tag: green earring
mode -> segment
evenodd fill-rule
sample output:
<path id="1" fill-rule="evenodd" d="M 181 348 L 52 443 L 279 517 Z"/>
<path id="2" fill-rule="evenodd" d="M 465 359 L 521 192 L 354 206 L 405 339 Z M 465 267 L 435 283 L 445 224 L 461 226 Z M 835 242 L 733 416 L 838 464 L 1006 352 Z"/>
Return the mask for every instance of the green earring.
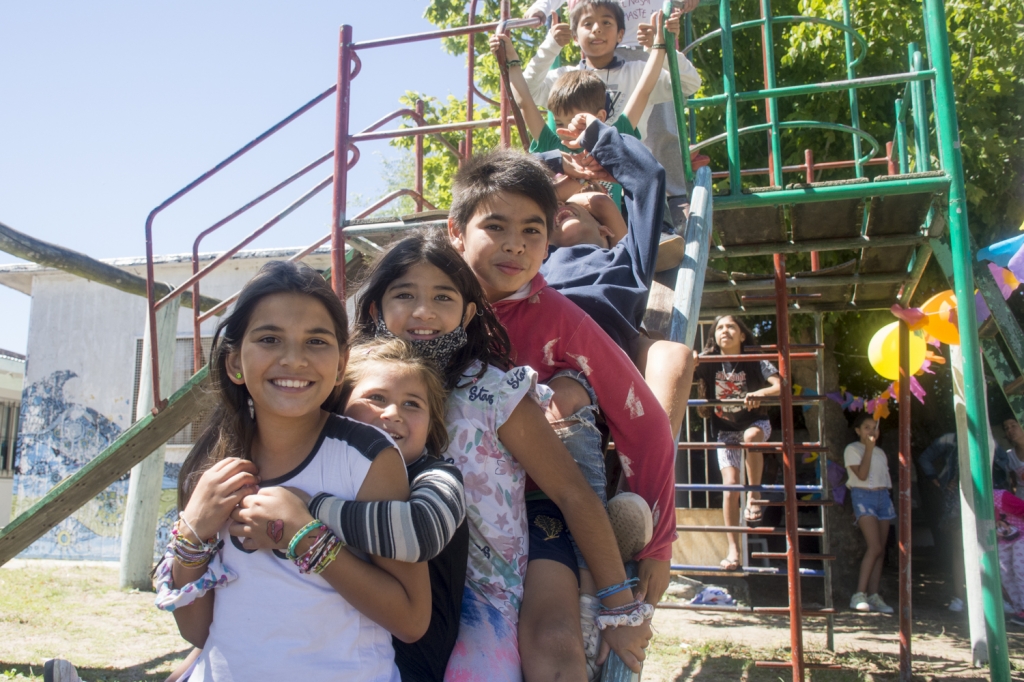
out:
<path id="1" fill-rule="evenodd" d="M 240 372 L 236 372 L 235 377 L 237 379 L 241 380 L 242 378 L 242 373 Z"/>

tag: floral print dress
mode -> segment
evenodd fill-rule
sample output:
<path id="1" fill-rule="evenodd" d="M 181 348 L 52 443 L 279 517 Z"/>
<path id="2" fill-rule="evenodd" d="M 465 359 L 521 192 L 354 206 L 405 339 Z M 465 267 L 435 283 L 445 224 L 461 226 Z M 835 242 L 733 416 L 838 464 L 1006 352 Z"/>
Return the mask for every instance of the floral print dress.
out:
<path id="1" fill-rule="evenodd" d="M 451 444 L 445 456 L 462 472 L 465 488 L 467 516 L 470 534 L 467 586 L 500 612 L 513 626 L 517 625 L 528 558 L 527 525 L 524 496 L 525 470 L 498 439 L 497 431 L 507 420 L 521 400 L 527 396 L 544 406 L 550 398 L 550 389 L 537 383 L 537 374 L 530 367 L 516 367 L 507 372 L 489 366 L 480 378 L 470 379 L 480 371 L 479 361 L 468 369 L 460 387 L 452 391 L 448 403 L 447 422 Z"/>

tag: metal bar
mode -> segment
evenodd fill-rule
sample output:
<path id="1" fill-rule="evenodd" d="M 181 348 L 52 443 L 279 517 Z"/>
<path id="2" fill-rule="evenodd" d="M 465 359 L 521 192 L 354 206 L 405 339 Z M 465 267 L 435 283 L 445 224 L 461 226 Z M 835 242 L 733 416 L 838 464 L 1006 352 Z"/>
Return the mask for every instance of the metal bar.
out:
<path id="1" fill-rule="evenodd" d="M 902 318 L 899 322 L 899 386 L 898 390 L 899 412 L 898 424 L 899 428 L 899 493 L 898 497 L 899 509 L 898 543 L 899 549 L 899 608 L 900 682 L 911 682 L 912 672 L 911 641 L 912 621 L 911 592 L 911 431 L 910 373 L 909 368 L 909 326 Z"/>
<path id="2" fill-rule="evenodd" d="M 356 50 L 369 49 L 436 39 L 446 38 L 485 32 L 494 32 L 502 22 L 493 22 L 484 24 L 477 24 L 440 30 L 381 39 L 370 40 L 352 44 L 351 49 Z M 533 27 L 542 25 L 545 21 L 534 18 L 524 18 L 503 22 L 506 30 Z"/>
<path id="3" fill-rule="evenodd" d="M 734 448 L 739 444 L 733 443 L 705 442 L 678 442 L 677 447 L 681 450 L 694 450 L 728 448 Z M 774 452 L 778 451 L 780 447 L 780 443 L 776 442 L 763 442 L 759 443 L 746 443 L 742 444 L 743 449 L 753 451 Z M 795 452 L 818 452 L 826 447 L 820 443 L 794 443 Z M 819 490 L 815 487 L 813 491 L 809 490 L 804 492 L 813 492 Z M 778 487 L 779 491 L 783 488 Z"/>
<path id="4" fill-rule="evenodd" d="M 739 406 L 745 404 L 744 399 L 723 399 L 719 400 L 703 399 L 688 399 L 688 406 L 692 407 L 709 406 L 735 405 Z M 824 396 L 794 396 L 792 400 L 792 404 L 797 405 L 812 405 L 828 399 Z M 759 401 L 762 406 L 777 406 L 781 404 L 781 397 L 774 397 L 772 398 L 761 398 Z"/>
<path id="5" fill-rule="evenodd" d="M 906 111 L 904 99 L 900 98 L 895 101 L 895 113 L 896 117 L 895 132 L 895 140 L 900 174 L 906 174 L 909 170 L 909 160 L 906 141 Z"/>
<path id="6" fill-rule="evenodd" d="M 676 275 L 670 326 L 670 339 L 693 348 L 698 322 L 700 305 L 704 288 L 713 226 L 713 201 L 711 191 L 710 169 L 706 167 L 698 170 L 691 194 L 690 209 L 683 235 L 685 241 L 683 262 Z"/>
<path id="7" fill-rule="evenodd" d="M 821 552 L 827 554 L 831 552 L 829 531 L 824 507 L 833 505 L 828 476 L 828 452 L 824 451 L 818 457 L 820 477 L 819 482 L 822 488 L 821 499 L 814 501 L 801 501 L 797 506 L 805 506 L 805 502 L 817 502 L 821 505 L 820 520 L 824 532 L 821 541 Z M 824 565 L 824 598 L 826 610 L 833 611 L 832 578 L 831 565 Z M 824 375 L 824 353 L 819 353 L 816 358 L 816 392 L 820 395 L 825 395 Z M 816 406 L 818 432 L 817 438 L 820 443 L 828 443 L 825 432 L 824 403 Z M 834 633 L 835 629 L 834 615 L 829 614 L 826 621 L 826 649 L 835 652 Z M 824 345 L 823 317 L 820 313 L 814 313 L 815 342 Z"/>
<path id="8" fill-rule="evenodd" d="M 468 33 L 467 38 L 467 115 L 466 119 L 467 123 L 473 122 L 474 114 L 474 96 L 477 91 L 474 79 L 475 69 L 475 33 Z M 464 149 L 465 159 L 472 158 L 473 129 L 467 129 L 465 135 Z M 475 23 L 477 4 L 478 0 L 471 0 L 467 22 L 470 27 Z"/>
<path id="9" fill-rule="evenodd" d="M 772 90 L 778 85 L 776 81 L 771 0 L 760 0 L 763 69 L 765 89 Z M 770 97 L 765 100 L 765 110 L 766 120 L 770 125 L 768 145 L 769 152 L 768 165 L 773 171 L 770 177 L 772 186 L 782 186 L 782 174 L 781 167 L 782 159 L 779 123 L 778 103 L 775 98 Z"/>
<path id="10" fill-rule="evenodd" d="M 949 176 L 936 176 L 934 177 L 898 179 L 872 183 L 821 187 L 798 188 L 758 193 L 745 193 L 737 195 L 724 195 L 715 197 L 715 207 L 718 211 L 739 208 L 777 206 L 790 204 L 859 198 L 869 196 L 888 196 L 931 192 L 938 193 L 946 191 L 949 186 Z"/>
<path id="11" fill-rule="evenodd" d="M 854 160 L 838 161 L 817 163 L 813 165 L 813 170 L 821 170 L 847 168 L 852 168 L 855 164 Z M 746 168 L 741 170 L 741 175 L 745 176 L 750 175 L 768 175 L 772 172 L 770 168 Z M 802 165 L 790 165 L 781 167 L 784 173 L 794 173 L 798 172 L 806 174 L 806 162 Z M 864 162 L 863 165 L 883 165 L 887 163 L 886 159 L 882 158 L 873 158 Z M 712 172 L 712 178 L 715 179 L 727 178 L 729 174 L 727 170 L 725 171 L 716 171 Z M 805 150 L 806 153 L 812 150 Z M 811 179 L 806 182 L 810 183 Z"/>
<path id="12" fill-rule="evenodd" d="M 417 127 L 360 133 L 348 136 L 351 143 L 422 135 L 447 132 L 451 132 L 499 126 L 501 119 L 481 119 L 483 120 L 421 126 Z"/>
<path id="13" fill-rule="evenodd" d="M 913 278 L 907 273 L 884 273 L 882 274 L 866 274 L 839 275 L 824 277 L 790 277 L 786 279 L 788 287 L 821 287 L 844 286 L 856 284 L 879 284 L 904 283 Z M 730 280 L 723 282 L 710 282 L 705 285 L 704 291 L 709 293 L 728 291 L 746 291 L 767 290 L 773 288 L 774 284 L 772 280 Z M 805 354 L 795 354 L 795 357 L 803 357 Z M 755 297 L 745 296 L 751 300 Z"/>
<path id="14" fill-rule="evenodd" d="M 761 559 L 784 559 L 788 558 L 788 553 L 784 552 L 752 552 L 750 558 Z M 801 553 L 801 560 L 810 560 L 826 562 L 837 560 L 835 555 Z"/>
<path id="15" fill-rule="evenodd" d="M 789 242 L 758 244 L 725 247 L 712 246 L 710 258 L 719 258 L 742 257 L 760 255 L 770 255 L 774 253 L 803 253 L 809 250 L 820 251 L 859 250 L 871 247 L 883 248 L 916 245 L 927 242 L 927 237 L 920 235 L 906 235 L 902 236 L 866 236 L 838 239 L 826 239 Z"/>
<path id="16" fill-rule="evenodd" d="M 736 102 L 745 101 L 762 100 L 768 97 L 780 98 L 845 90 L 852 88 L 858 89 L 878 86 L 899 84 L 909 82 L 932 80 L 937 76 L 935 69 L 927 69 L 914 73 L 910 72 L 819 83 L 813 84 L 779 87 L 772 90 L 755 90 L 735 93 L 734 98 Z M 725 94 L 700 98 L 693 98 L 687 101 L 690 108 L 702 108 L 727 103 L 728 99 Z"/>
<path id="17" fill-rule="evenodd" d="M 735 526 L 685 525 L 677 525 L 676 530 L 680 532 L 712 532 L 735 533 L 747 533 L 753 535 L 785 536 L 788 532 L 784 529 L 765 527 Z M 823 532 L 821 528 L 814 529 L 804 528 L 799 529 L 799 536 L 820 536 Z"/>
<path id="18" fill-rule="evenodd" d="M 353 50 L 353 28 L 349 25 L 342 25 L 340 39 L 338 75 L 338 95 L 336 105 L 334 175 L 331 230 L 332 234 L 331 253 L 331 268 L 332 288 L 343 302 L 345 298 L 345 238 L 342 230 L 345 220 L 347 197 L 348 150 L 351 143 L 349 132 L 349 120 L 351 101 L 351 65 Z"/>
<path id="19" fill-rule="evenodd" d="M 819 507 L 834 506 L 834 502 L 831 500 L 802 500 L 802 499 L 797 502 L 797 507 Z M 751 504 L 759 506 L 784 506 L 785 502 L 781 501 L 765 500 L 758 499 L 754 500 L 751 500 Z M 803 555 L 801 556 L 805 557 L 808 555 Z"/>
<path id="20" fill-rule="evenodd" d="M 958 302 L 958 317 L 969 322 L 962 326 L 960 337 L 963 356 L 964 387 L 968 420 L 971 472 L 981 557 L 983 603 L 988 641 L 991 679 L 996 682 L 1009 681 L 1010 674 L 996 542 L 991 473 L 988 445 L 988 422 L 984 389 L 984 375 L 981 367 L 976 320 L 966 198 L 944 5 L 942 0 L 924 0 L 929 57 L 935 69 L 935 113 L 943 170 L 950 175 L 948 219 L 952 247 L 955 290 Z"/>
<path id="21" fill-rule="evenodd" d="M 723 492 L 727 491 L 744 492 L 785 492 L 785 486 L 774 484 L 765 485 L 713 484 L 676 484 L 676 491 L 683 491 L 691 490 L 700 491 L 712 491 Z M 820 493 L 821 489 L 820 486 L 810 485 L 796 485 L 796 493 Z"/>
<path id="22" fill-rule="evenodd" d="M 422 212 L 424 203 L 422 198 L 423 194 L 423 179 L 424 148 L 423 135 L 415 137 L 415 173 L 414 177 L 415 193 L 419 196 L 416 200 L 416 212 Z M 424 104 L 422 100 L 418 99 L 415 106 L 415 110 L 418 118 L 422 122 L 424 111 Z"/>
<path id="23" fill-rule="evenodd" d="M 700 573 L 734 575 L 762 575 L 785 576 L 789 573 L 786 569 L 779 567 L 745 567 L 732 571 L 726 570 L 718 566 L 683 565 L 671 564 L 669 570 L 684 573 Z M 801 568 L 799 576 L 808 577 L 821 577 L 822 572 L 818 570 Z"/>
<path id="24" fill-rule="evenodd" d="M 851 36 L 849 31 L 844 31 L 844 44 L 847 78 L 851 80 L 856 79 L 856 60 L 853 54 L 853 45 Z M 853 128 L 860 129 L 859 107 L 856 89 L 850 88 L 848 92 L 851 116 L 851 124 Z M 853 29 L 852 14 L 849 0 L 843 0 L 842 4 L 843 14 L 843 24 Z M 854 159 L 860 159 L 861 154 L 859 137 L 852 136 Z M 863 164 L 858 162 L 855 168 L 856 177 L 864 177 Z"/>
<path id="25" fill-rule="evenodd" d="M 787 615 L 789 611 L 788 607 L 748 607 L 694 604 L 672 602 L 659 602 L 657 609 L 682 610 L 733 613 L 745 613 L 765 615 Z M 834 610 L 824 609 L 805 609 L 801 612 L 803 617 L 820 617 L 834 614 Z"/>
<path id="26" fill-rule="evenodd" d="M 926 102 L 925 83 L 920 81 L 914 81 L 911 88 L 911 102 L 914 125 L 916 172 L 925 172 L 930 170 L 931 164 L 930 159 L 928 121 Z M 920 71 L 922 67 L 922 57 L 917 44 L 912 42 L 907 46 L 910 59 L 910 69 L 912 73 Z"/>
<path id="27" fill-rule="evenodd" d="M 509 86 L 505 83 L 505 79 L 499 79 L 500 125 L 500 143 L 503 148 L 509 148 L 511 144 L 511 132 L 508 120 L 510 109 L 510 97 Z M 503 29 L 508 28 L 510 15 L 510 4 L 508 0 L 500 0 L 500 25 Z M 501 33 L 506 32 L 502 29 Z"/>
<path id="28" fill-rule="evenodd" d="M 787 542 L 787 564 L 789 576 L 789 596 L 791 639 L 791 655 L 794 682 L 804 682 L 802 625 L 800 615 L 802 609 L 801 588 L 799 577 L 799 547 L 796 496 L 796 465 L 794 442 L 792 380 L 789 343 L 788 294 L 786 283 L 786 254 L 774 254 L 775 278 L 777 344 L 779 348 L 778 366 L 781 383 L 780 389 L 781 405 L 780 412 L 782 432 L 784 477 L 786 494 L 785 518 Z"/>
<path id="29" fill-rule="evenodd" d="M 779 352 L 766 352 L 762 353 L 754 353 L 734 355 L 721 354 L 698 355 L 698 361 L 727 362 L 760 361 L 764 360 L 773 361 L 777 360 L 779 356 Z M 815 352 L 804 352 L 802 353 L 792 353 L 791 357 L 806 359 L 814 358 L 818 354 Z"/>
<path id="30" fill-rule="evenodd" d="M 1024 374 L 1024 332 L 1000 292 L 991 272 L 986 264 L 974 261 L 973 266 L 973 272 L 976 286 L 982 295 L 991 312 L 992 317 L 1018 369 L 1018 374 Z"/>
<path id="31" fill-rule="evenodd" d="M 800 305 L 792 304 L 790 308 L 790 314 L 812 314 L 818 312 L 866 311 L 871 310 L 888 310 L 891 306 L 877 301 L 864 304 L 847 302 L 831 303 L 812 303 Z M 774 314 L 774 306 L 745 306 L 705 308 L 701 309 L 701 321 L 709 322 L 719 315 L 736 314 L 756 316 L 770 315 Z"/>
<path id="32" fill-rule="evenodd" d="M 726 106 L 725 118 L 726 124 L 730 193 L 734 197 L 740 195 L 741 189 L 739 135 L 739 127 L 736 94 L 736 84 L 733 49 L 731 14 L 731 2 L 720 2 L 719 11 L 723 71 L 724 99 Z"/>

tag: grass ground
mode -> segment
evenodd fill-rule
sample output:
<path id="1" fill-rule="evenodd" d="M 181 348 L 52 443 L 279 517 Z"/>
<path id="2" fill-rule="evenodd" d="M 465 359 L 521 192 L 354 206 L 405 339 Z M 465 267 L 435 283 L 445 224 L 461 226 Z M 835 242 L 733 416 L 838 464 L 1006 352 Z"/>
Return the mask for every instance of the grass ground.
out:
<path id="1" fill-rule="evenodd" d="M 42 680 L 42 664 L 47 658 L 60 657 L 73 661 L 86 682 L 162 680 L 190 649 L 178 636 L 172 617 L 152 607 L 153 594 L 119 590 L 117 566 L 108 564 L 38 561 L 14 561 L 0 569 L 0 681 Z M 754 660 L 788 660 L 789 622 L 781 617 L 711 614 L 661 610 L 655 620 L 656 638 L 652 641 L 643 679 L 679 682 L 765 682 L 791 679 L 788 669 L 755 668 Z M 809 660 L 842 665 L 840 671 L 814 671 L 808 678 L 817 682 L 877 682 L 898 680 L 897 622 L 891 615 L 840 613 L 836 619 L 836 654 L 825 651 L 822 622 L 809 622 L 805 642 Z M 988 679 L 987 670 L 971 668 L 966 618 L 939 608 L 914 608 L 914 680 L 933 682 L 945 680 Z M 1024 634 L 1012 631 L 1008 640 L 1015 680 L 1024 680 Z"/>

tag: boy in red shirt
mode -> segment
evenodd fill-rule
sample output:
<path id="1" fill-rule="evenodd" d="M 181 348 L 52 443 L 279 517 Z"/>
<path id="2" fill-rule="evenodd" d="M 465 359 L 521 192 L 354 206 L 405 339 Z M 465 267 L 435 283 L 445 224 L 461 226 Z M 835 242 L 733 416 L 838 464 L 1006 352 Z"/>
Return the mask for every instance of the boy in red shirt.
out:
<path id="1" fill-rule="evenodd" d="M 675 537 L 674 490 L 674 444 L 667 415 L 626 353 L 586 313 L 560 293 L 548 287 L 539 270 L 548 252 L 549 231 L 558 205 L 551 180 L 542 164 L 520 152 L 498 150 L 466 162 L 455 177 L 448 235 L 476 275 L 488 299 L 509 334 L 517 363 L 531 365 L 556 393 L 548 418 L 555 422 L 571 422 L 582 397 L 589 409 L 591 392 L 611 432 L 629 489 L 646 500 L 654 519 L 653 539 L 638 554 L 640 581 L 637 594 L 656 605 L 668 584 L 672 542 Z M 572 615 L 580 622 L 572 555 L 565 561 L 547 554 L 547 540 L 556 540 L 550 535 L 530 544 L 531 559 L 520 617 L 520 647 L 526 679 L 565 669 L 569 679 L 576 677 L 570 655 L 581 640 Z M 547 512 L 530 525 L 552 526 Z M 582 383 L 561 374 L 563 369 L 576 373 Z"/>

